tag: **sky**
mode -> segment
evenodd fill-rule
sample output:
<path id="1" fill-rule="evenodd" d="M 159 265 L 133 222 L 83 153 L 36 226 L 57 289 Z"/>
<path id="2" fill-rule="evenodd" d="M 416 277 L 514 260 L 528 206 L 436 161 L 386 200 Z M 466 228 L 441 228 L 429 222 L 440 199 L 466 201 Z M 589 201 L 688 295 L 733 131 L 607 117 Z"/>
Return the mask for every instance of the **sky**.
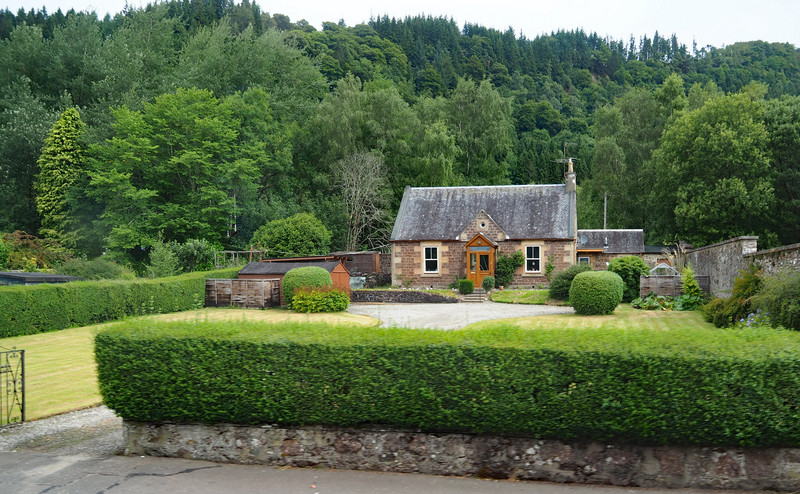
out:
<path id="1" fill-rule="evenodd" d="M 282 1 L 256 0 L 263 12 L 286 14 L 294 21 L 304 19 L 320 30 L 323 21 L 337 22 L 342 18 L 348 26 L 368 22 L 370 18 L 386 15 L 399 18 L 418 15 L 444 16 L 453 19 L 460 27 L 467 22 L 506 31 L 511 26 L 517 35 L 524 34 L 528 39 L 555 31 L 581 28 L 588 33 L 595 32 L 602 37 L 628 42 L 632 34 L 637 41 L 644 35 L 652 38 L 654 33 L 668 37 L 674 33 L 690 50 L 694 40 L 699 48 L 708 45 L 720 47 L 743 41 L 761 40 L 772 42 L 788 42 L 800 48 L 800 0 L 576 0 L 536 0 L 496 1 L 448 0 L 432 1 L 406 0 L 389 2 L 380 0 L 304 0 Z M 114 14 L 125 8 L 126 0 L 1 0 L 0 4 L 15 12 L 21 7 L 26 9 L 46 7 L 48 12 L 55 12 L 58 8 L 96 11 L 101 18 L 108 12 Z M 127 0 L 129 5 L 136 7 L 146 4 L 147 0 Z"/>

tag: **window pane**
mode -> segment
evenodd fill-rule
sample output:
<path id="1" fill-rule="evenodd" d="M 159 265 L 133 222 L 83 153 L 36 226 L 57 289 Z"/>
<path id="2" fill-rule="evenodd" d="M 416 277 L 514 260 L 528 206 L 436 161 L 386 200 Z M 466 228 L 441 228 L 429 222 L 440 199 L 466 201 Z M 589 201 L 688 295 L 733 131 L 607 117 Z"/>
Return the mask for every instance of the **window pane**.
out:
<path id="1" fill-rule="evenodd" d="M 479 256 L 480 262 L 480 270 L 483 271 L 488 271 L 489 269 L 489 256 L 487 255 L 481 255 Z"/>
<path id="2" fill-rule="evenodd" d="M 525 268 L 526 272 L 540 272 L 540 246 L 526 246 L 526 261 Z"/>
<path id="3" fill-rule="evenodd" d="M 470 270 L 475 273 L 477 264 L 476 263 L 476 254 L 472 253 L 470 255 Z"/>
<path id="4" fill-rule="evenodd" d="M 426 260 L 425 263 L 425 271 L 428 272 L 437 272 L 438 270 L 438 262 L 435 260 Z"/>

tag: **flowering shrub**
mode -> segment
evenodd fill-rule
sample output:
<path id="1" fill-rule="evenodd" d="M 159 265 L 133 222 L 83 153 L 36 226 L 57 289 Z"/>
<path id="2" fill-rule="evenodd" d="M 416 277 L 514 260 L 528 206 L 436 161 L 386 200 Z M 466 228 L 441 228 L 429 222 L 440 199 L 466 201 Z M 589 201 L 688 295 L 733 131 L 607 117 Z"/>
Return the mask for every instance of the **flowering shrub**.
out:
<path id="1" fill-rule="evenodd" d="M 770 326 L 769 316 L 770 315 L 766 312 L 759 309 L 756 312 L 748 314 L 746 318 L 741 318 L 735 326 L 742 327 L 746 327 L 748 328 L 762 326 Z"/>

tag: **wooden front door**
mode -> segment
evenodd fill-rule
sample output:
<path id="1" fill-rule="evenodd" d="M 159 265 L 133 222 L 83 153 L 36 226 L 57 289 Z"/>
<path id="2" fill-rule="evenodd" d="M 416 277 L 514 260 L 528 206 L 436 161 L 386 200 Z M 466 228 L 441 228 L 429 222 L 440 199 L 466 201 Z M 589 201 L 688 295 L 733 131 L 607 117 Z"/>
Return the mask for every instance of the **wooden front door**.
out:
<path id="1" fill-rule="evenodd" d="M 470 241 L 467 245 L 467 278 L 473 281 L 476 288 L 480 287 L 483 281 L 486 276 L 494 276 L 496 256 L 496 248 L 494 244 L 479 234 Z"/>

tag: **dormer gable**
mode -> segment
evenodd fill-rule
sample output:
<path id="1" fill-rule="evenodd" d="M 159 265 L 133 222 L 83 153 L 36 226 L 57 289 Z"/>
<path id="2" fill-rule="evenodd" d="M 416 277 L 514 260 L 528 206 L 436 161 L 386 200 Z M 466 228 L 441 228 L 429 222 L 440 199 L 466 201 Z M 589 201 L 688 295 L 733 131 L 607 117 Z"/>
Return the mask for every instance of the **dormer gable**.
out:
<path id="1" fill-rule="evenodd" d="M 480 235 L 494 244 L 507 240 L 509 237 L 500 225 L 487 213 L 482 209 L 474 218 L 467 223 L 457 238 L 461 241 L 467 242 L 474 238 L 476 235 Z"/>

